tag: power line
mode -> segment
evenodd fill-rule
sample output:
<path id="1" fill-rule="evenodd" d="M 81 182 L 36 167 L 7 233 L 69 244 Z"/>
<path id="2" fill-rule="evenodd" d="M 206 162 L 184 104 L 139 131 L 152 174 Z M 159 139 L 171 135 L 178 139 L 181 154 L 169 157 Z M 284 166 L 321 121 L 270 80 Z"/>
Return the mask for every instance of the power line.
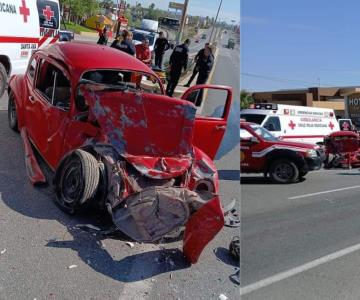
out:
<path id="1" fill-rule="evenodd" d="M 309 85 L 318 86 L 319 82 L 312 82 L 299 80 L 293 79 L 287 79 L 275 77 L 266 76 L 257 74 L 247 73 L 241 72 L 240 75 L 248 76 L 258 78 L 274 81 L 278 82 L 287 83 L 293 83 L 297 85 L 302 85 L 300 86 Z M 330 87 L 335 85 L 331 85 L 322 83 L 322 86 L 326 86 Z"/>

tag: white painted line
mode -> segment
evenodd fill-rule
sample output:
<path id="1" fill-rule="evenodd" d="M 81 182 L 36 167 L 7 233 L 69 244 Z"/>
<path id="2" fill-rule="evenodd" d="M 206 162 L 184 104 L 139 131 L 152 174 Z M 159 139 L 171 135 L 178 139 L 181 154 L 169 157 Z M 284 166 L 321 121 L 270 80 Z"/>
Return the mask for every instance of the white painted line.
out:
<path id="1" fill-rule="evenodd" d="M 309 270 L 323 264 L 339 258 L 349 254 L 356 251 L 360 250 L 360 243 L 333 253 L 317 259 L 289 270 L 287 271 L 281 272 L 277 274 L 259 281 L 255 283 L 240 288 L 240 295 L 245 295 L 275 283 Z"/>
<path id="2" fill-rule="evenodd" d="M 334 192 L 347 190 L 360 188 L 360 185 L 358 185 L 354 186 L 347 187 L 336 189 L 324 191 L 313 193 L 296 196 L 290 197 L 288 199 L 290 200 L 304 198 L 318 195 L 330 193 Z"/>

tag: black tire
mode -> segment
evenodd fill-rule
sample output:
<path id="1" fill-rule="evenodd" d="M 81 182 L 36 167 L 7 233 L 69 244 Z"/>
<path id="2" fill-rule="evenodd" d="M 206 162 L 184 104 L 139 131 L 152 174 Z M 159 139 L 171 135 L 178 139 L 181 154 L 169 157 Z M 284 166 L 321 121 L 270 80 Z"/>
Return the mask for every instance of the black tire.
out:
<path id="1" fill-rule="evenodd" d="M 307 176 L 305 175 L 309 172 L 305 171 L 301 171 L 299 175 L 299 178 L 303 178 L 305 176 Z"/>
<path id="2" fill-rule="evenodd" d="M 1 62 L 0 65 L 0 97 L 2 97 L 6 89 L 7 82 L 8 76 L 5 68 L 3 64 Z"/>
<path id="3" fill-rule="evenodd" d="M 8 98 L 8 123 L 10 128 L 15 131 L 18 132 L 18 122 L 16 105 L 14 93 L 11 91 Z"/>
<path id="4" fill-rule="evenodd" d="M 270 178 L 273 182 L 285 184 L 286 183 L 291 183 L 296 182 L 299 178 L 299 170 L 295 163 L 288 159 L 281 159 L 274 161 L 271 165 L 269 169 Z"/>
<path id="5" fill-rule="evenodd" d="M 62 162 L 55 175 L 56 204 L 64 211 L 71 214 L 75 213 L 83 203 L 90 199 L 96 194 L 99 182 L 100 172 L 98 162 L 93 155 L 83 150 L 76 150 Z"/>

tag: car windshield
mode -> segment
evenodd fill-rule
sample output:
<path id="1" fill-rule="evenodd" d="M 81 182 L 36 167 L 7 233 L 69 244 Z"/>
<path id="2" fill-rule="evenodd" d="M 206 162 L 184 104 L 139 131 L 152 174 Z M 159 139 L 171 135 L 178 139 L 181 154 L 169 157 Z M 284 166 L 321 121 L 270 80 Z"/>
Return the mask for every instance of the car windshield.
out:
<path id="1" fill-rule="evenodd" d="M 126 70 L 93 70 L 85 73 L 82 77 L 80 83 L 89 83 L 105 85 L 110 89 L 141 91 L 146 93 L 155 94 L 163 94 L 159 80 L 153 75 L 141 72 Z"/>
<path id="2" fill-rule="evenodd" d="M 140 41 L 140 42 L 146 37 L 149 41 L 149 45 L 153 45 L 154 44 L 155 36 L 152 34 L 148 34 L 135 31 L 133 33 L 133 40 Z"/>
<path id="3" fill-rule="evenodd" d="M 274 136 L 268 131 L 264 128 L 258 125 L 251 125 L 251 127 L 255 132 L 257 135 L 261 136 L 264 140 L 271 141 L 276 141 L 279 139 Z"/>
<path id="4" fill-rule="evenodd" d="M 241 114 L 241 118 L 246 120 L 247 122 L 254 123 L 261 125 L 264 120 L 266 116 L 267 115 L 253 114 Z"/>

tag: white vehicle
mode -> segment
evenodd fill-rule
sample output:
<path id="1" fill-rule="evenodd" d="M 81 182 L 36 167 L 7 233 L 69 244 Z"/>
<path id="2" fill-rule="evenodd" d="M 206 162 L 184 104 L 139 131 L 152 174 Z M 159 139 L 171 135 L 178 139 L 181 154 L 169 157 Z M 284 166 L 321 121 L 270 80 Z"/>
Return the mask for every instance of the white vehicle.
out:
<path id="1" fill-rule="evenodd" d="M 147 19 L 143 19 L 141 22 L 140 29 L 147 31 L 153 32 L 157 32 L 158 30 L 159 22 L 154 20 Z"/>
<path id="2" fill-rule="evenodd" d="M 332 109 L 326 109 L 302 106 L 298 106 L 264 103 L 266 104 L 253 104 L 250 109 L 241 110 L 241 118 L 249 122 L 257 123 L 273 133 L 272 134 L 284 140 L 303 142 L 314 144 L 322 143 L 325 136 L 333 132 L 340 130 L 338 122 Z"/>
<path id="3" fill-rule="evenodd" d="M 148 38 L 149 40 L 149 46 L 151 53 L 154 49 L 155 42 L 159 34 L 152 32 L 136 29 L 132 31 L 133 35 L 133 41 L 135 45 L 140 44 L 141 44 L 144 37 Z"/>
<path id="4" fill-rule="evenodd" d="M 44 47 L 48 44 L 56 42 L 59 36 L 60 20 L 59 4 L 58 0 L 6 0 L 0 3 L 0 97 L 4 94 L 8 76 L 15 74 L 20 74 L 25 73 L 29 60 L 33 52 L 40 48 Z"/>

